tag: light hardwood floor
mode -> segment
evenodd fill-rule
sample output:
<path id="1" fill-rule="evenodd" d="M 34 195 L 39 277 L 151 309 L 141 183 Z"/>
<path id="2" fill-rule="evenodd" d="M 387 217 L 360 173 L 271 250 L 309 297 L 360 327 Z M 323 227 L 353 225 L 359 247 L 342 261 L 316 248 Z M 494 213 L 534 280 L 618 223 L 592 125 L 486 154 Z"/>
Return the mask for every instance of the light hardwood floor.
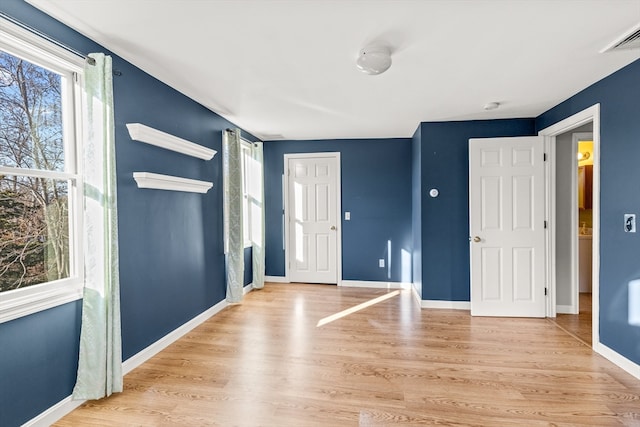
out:
<path id="1" fill-rule="evenodd" d="M 468 311 L 442 310 L 420 310 L 408 290 L 319 327 L 319 320 L 392 291 L 319 285 L 267 284 L 264 290 L 248 293 L 242 305 L 229 307 L 126 376 L 124 392 L 98 402 L 87 403 L 58 422 L 56 426 L 368 426 L 511 426 L 640 425 L 640 382 L 595 353 L 589 347 L 547 319 L 471 318 Z"/>
<path id="2" fill-rule="evenodd" d="M 555 319 L 548 319 L 553 322 L 554 322 L 560 327 L 564 329 L 578 339 L 590 346 L 592 345 L 592 293 L 580 293 L 579 298 L 579 314 L 575 315 L 567 314 L 558 314 Z"/>

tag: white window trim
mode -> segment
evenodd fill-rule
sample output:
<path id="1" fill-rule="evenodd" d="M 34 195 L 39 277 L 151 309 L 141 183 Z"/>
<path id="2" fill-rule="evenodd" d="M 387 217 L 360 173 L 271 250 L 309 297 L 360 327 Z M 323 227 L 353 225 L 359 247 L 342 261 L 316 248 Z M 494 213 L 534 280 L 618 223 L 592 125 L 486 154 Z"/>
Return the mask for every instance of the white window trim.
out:
<path id="1" fill-rule="evenodd" d="M 0 323 L 6 322 L 12 320 L 60 305 L 77 300 L 82 298 L 83 291 L 82 280 L 74 278 L 40 284 L 1 293 L 2 299 L 0 303 Z"/>
<path id="2" fill-rule="evenodd" d="M 23 56 L 38 56 L 32 62 L 46 68 L 52 68 L 67 70 L 77 73 L 82 73 L 84 66 L 84 60 L 80 57 L 68 50 L 40 36 L 5 19 L 0 16 L 0 49 Z"/>
<path id="3" fill-rule="evenodd" d="M 82 213 L 79 205 L 82 195 L 82 172 L 76 158 L 76 144 L 77 136 L 81 134 L 80 122 L 81 102 L 79 87 L 84 64 L 84 60 L 68 50 L 20 26 L 0 17 L 0 49 L 16 56 L 23 57 L 33 63 L 61 74 L 65 76 L 65 84 L 71 85 L 65 91 L 67 96 L 62 97 L 68 111 L 74 111 L 74 114 L 67 114 L 63 126 L 65 138 L 65 168 L 72 167 L 62 172 L 52 171 L 22 170 L 18 168 L 0 167 L 0 173 L 42 177 L 68 180 L 70 184 L 69 192 L 74 194 L 75 203 L 70 203 L 69 210 L 75 224 L 70 229 L 70 271 L 72 277 L 0 293 L 0 323 L 8 321 L 77 300 L 82 298 L 83 280 L 82 245 L 81 233 L 76 231 L 82 229 Z"/>

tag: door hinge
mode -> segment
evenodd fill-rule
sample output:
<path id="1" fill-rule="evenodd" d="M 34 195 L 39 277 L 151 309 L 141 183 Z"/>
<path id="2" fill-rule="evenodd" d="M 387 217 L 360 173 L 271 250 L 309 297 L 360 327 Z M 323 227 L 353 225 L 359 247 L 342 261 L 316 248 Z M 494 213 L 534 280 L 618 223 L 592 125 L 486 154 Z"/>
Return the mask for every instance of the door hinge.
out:
<path id="1" fill-rule="evenodd" d="M 548 289 L 546 286 L 544 289 L 544 295 L 547 296 L 548 294 Z"/>
<path id="2" fill-rule="evenodd" d="M 543 161 L 545 161 L 546 163 L 547 159 L 547 153 L 543 153 Z"/>
<path id="3" fill-rule="evenodd" d="M 547 229 L 548 228 L 548 224 L 546 220 L 544 222 L 544 229 Z"/>

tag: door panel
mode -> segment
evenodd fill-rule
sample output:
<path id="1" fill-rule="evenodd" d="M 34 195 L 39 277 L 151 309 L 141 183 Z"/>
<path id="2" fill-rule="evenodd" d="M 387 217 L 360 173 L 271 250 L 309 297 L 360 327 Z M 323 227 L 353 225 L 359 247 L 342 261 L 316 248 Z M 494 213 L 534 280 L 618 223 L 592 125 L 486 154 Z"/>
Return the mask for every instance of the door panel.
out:
<path id="1" fill-rule="evenodd" d="M 469 143 L 470 166 L 469 178 L 471 280 L 471 315 L 531 317 L 545 317 L 544 274 L 544 175 L 543 142 L 541 137 L 521 137 L 517 138 L 500 138 L 472 139 Z"/>
<path id="2" fill-rule="evenodd" d="M 482 299 L 486 301 L 500 301 L 502 298 L 502 248 L 497 248 L 483 247 L 481 249 L 482 283 L 492 283 L 494 286 L 485 286 L 481 288 L 482 295 Z"/>
<path id="3" fill-rule="evenodd" d="M 288 212 L 289 234 L 287 251 L 288 261 L 288 276 L 290 281 L 310 283 L 337 283 L 337 228 L 339 220 L 337 197 L 338 167 L 338 159 L 334 156 L 320 157 L 291 157 L 287 159 L 288 189 L 288 205 L 294 208 Z"/>
<path id="4" fill-rule="evenodd" d="M 482 230 L 499 230 L 502 226 L 502 201 L 501 197 L 502 193 L 502 181 L 501 177 L 481 177 L 482 187 Z"/>
<path id="5" fill-rule="evenodd" d="M 534 206 L 534 202 L 533 198 L 534 194 L 534 184 L 531 176 L 518 176 L 513 178 L 513 230 L 529 231 L 533 231 L 533 223 L 532 223 L 534 214 L 533 210 Z"/>

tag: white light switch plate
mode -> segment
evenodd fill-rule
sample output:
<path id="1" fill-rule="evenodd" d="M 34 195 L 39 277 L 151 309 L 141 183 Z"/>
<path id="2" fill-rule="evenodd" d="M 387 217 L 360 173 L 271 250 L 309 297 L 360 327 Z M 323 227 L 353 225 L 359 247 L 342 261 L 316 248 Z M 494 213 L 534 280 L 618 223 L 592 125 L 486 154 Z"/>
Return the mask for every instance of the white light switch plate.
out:
<path id="1" fill-rule="evenodd" d="M 624 231 L 630 233 L 635 233 L 636 231 L 636 215 L 634 214 L 624 214 Z"/>

